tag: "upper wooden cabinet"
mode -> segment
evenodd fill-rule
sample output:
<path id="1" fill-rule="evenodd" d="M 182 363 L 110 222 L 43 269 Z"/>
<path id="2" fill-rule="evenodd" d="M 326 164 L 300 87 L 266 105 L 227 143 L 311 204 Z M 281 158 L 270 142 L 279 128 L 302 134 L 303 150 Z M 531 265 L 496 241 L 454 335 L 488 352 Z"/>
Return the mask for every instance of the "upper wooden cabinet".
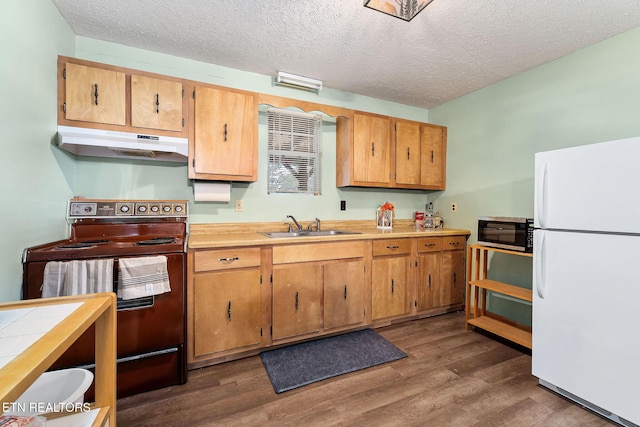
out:
<path id="1" fill-rule="evenodd" d="M 188 103 L 184 96 L 185 80 L 60 56 L 58 60 L 58 121 L 60 125 L 139 133 L 143 132 L 178 137 L 187 137 L 186 119 Z"/>
<path id="2" fill-rule="evenodd" d="M 124 126 L 126 122 L 126 96 L 125 73 L 77 64 L 67 63 L 63 75 L 66 80 L 65 99 L 63 110 L 66 119 L 70 120 L 118 125 Z"/>
<path id="3" fill-rule="evenodd" d="M 393 129 L 395 136 L 395 187 L 402 188 L 412 188 L 440 190 L 445 189 L 446 151 L 446 128 L 439 126 L 404 120 L 394 119 Z"/>
<path id="4" fill-rule="evenodd" d="M 243 181 L 257 181 L 257 152 L 258 110 L 257 95 L 254 93 L 201 84 L 196 84 L 193 89 L 194 120 L 190 137 L 189 164 L 189 178 L 196 179 Z"/>
<path id="5" fill-rule="evenodd" d="M 364 113 L 356 112 L 350 117 L 337 117 L 337 134 L 336 185 L 340 187 L 344 186 L 389 187 L 391 175 L 390 170 L 391 149 L 390 144 L 390 137 L 391 123 L 389 117 Z"/>
<path id="6" fill-rule="evenodd" d="M 183 130 L 183 114 L 182 103 L 184 90 L 182 83 L 168 80 L 137 75 L 131 75 L 131 122 L 134 127 L 153 129 L 161 129 L 179 132 Z"/>
<path id="7" fill-rule="evenodd" d="M 390 128 L 390 121 L 388 117 L 376 116 L 354 113 L 353 142 L 353 175 L 355 181 L 373 184 L 388 184 L 390 180 L 390 136 L 389 132 Z"/>
<path id="8" fill-rule="evenodd" d="M 446 182 L 446 127 L 399 119 L 356 111 L 349 117 L 337 117 L 336 152 L 336 185 L 340 187 L 351 186 L 437 190 L 444 190 Z"/>
<path id="9" fill-rule="evenodd" d="M 444 190 L 446 186 L 446 137 L 447 127 L 424 124 L 421 127 L 421 170 L 420 168 L 421 179 L 420 184 L 426 188 L 440 190 Z"/>

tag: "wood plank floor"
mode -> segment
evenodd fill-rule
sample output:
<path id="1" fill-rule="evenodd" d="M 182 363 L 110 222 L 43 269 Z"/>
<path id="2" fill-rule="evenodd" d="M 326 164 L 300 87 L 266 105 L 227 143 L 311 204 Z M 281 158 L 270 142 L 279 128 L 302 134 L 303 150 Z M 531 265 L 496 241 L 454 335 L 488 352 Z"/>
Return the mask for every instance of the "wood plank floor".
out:
<path id="1" fill-rule="evenodd" d="M 464 330 L 464 313 L 453 313 L 376 329 L 379 333 L 408 354 L 408 358 L 330 379 L 280 394 L 275 393 L 258 356 L 192 371 L 186 385 L 169 387 L 118 400 L 117 419 L 119 426 L 335 426 L 545 426 L 608 426 L 614 424 L 539 386 L 531 373 L 531 357 L 527 353 L 479 333 Z"/>

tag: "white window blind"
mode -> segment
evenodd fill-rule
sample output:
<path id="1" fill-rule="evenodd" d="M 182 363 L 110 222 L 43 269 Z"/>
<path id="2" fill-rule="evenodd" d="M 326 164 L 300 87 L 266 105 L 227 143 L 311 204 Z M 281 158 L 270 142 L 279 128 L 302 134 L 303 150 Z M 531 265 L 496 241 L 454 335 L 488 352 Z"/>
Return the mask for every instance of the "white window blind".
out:
<path id="1" fill-rule="evenodd" d="M 317 115 L 273 108 L 268 108 L 268 193 L 299 193 L 320 194 L 320 146 L 322 117 Z"/>

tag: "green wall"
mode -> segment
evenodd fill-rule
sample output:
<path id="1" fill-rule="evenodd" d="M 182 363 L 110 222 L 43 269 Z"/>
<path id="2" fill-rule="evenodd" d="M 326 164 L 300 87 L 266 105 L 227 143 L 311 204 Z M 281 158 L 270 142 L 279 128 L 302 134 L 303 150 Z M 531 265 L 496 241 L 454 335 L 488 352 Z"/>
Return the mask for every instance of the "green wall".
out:
<path id="1" fill-rule="evenodd" d="M 20 299 L 22 249 L 67 236 L 68 230 L 64 215 L 67 200 L 74 195 L 109 198 L 184 198 L 190 201 L 192 223 L 223 222 L 280 221 L 289 213 L 301 219 L 371 219 L 376 205 L 388 199 L 398 204 L 398 217 L 407 218 L 429 200 L 441 211 L 447 226 L 474 229 L 479 215 L 532 216 L 533 176 L 533 154 L 537 151 L 639 135 L 640 65 L 640 29 L 636 29 L 428 111 L 327 88 L 318 95 L 273 86 L 271 77 L 75 36 L 50 0 L 5 0 L 0 3 L 0 52 L 4 61 L 0 71 L 3 152 L 0 174 L 4 228 L 0 242 L 0 301 Z M 187 179 L 186 167 L 165 163 L 128 162 L 105 159 L 76 158 L 52 145 L 56 130 L 56 61 L 58 54 L 194 80 L 438 124 L 448 126 L 447 191 L 427 192 L 335 188 L 335 125 L 329 121 L 323 128 L 322 196 L 267 195 L 265 177 L 265 116 L 259 119 L 259 178 L 257 183 L 233 185 L 232 199 L 244 199 L 244 213 L 235 213 L 231 203 L 193 203 L 192 183 Z M 490 274 L 527 287 L 530 281 L 530 263 L 503 257 L 493 257 Z M 494 307 L 508 316 L 526 321 L 528 308 L 506 301 L 494 301 Z M 447 212 L 451 201 L 457 202 L 459 213 Z M 339 212 L 339 200 L 347 200 L 348 211 Z M 594 209 L 608 209 L 599 207 L 594 193 Z"/>
<path id="2" fill-rule="evenodd" d="M 0 301 L 16 300 L 20 298 L 22 268 L 21 257 L 24 248 L 67 236 L 68 232 L 64 217 L 66 201 L 72 196 L 76 181 L 75 163 L 51 145 L 57 124 L 56 107 L 57 90 L 56 67 L 58 54 L 71 55 L 75 52 L 75 37 L 50 0 L 3 0 L 0 4 L 0 86 L 1 100 L 0 105 L 2 153 L 0 160 L 0 216 L 2 223 L 0 246 Z"/>
<path id="3" fill-rule="evenodd" d="M 477 217 L 487 215 L 533 217 L 533 201 L 534 153 L 542 151 L 640 135 L 640 28 L 629 31 L 430 110 L 429 117 L 431 121 L 448 127 L 447 190 L 430 197 L 441 211 L 447 226 L 466 228 L 473 231 L 470 242 L 476 242 Z M 531 261 L 506 255 L 492 258 L 489 275 L 525 287 L 531 287 Z M 502 314 L 526 323 L 530 316 L 529 307 L 500 298 L 493 298 L 489 306 Z M 615 219 L 615 207 L 598 205 L 598 194 L 593 194 L 593 211 Z M 457 202 L 458 213 L 448 213 L 450 202 Z"/>
<path id="4" fill-rule="evenodd" d="M 3 122 L 1 133 L 5 148 L 1 162 L 2 215 L 5 225 L 0 243 L 0 302 L 20 299 L 22 272 L 21 256 L 24 248 L 68 237 L 68 226 L 65 220 L 66 202 L 75 195 L 103 198 L 154 198 L 189 199 L 191 212 L 190 219 L 193 223 L 267 221 L 279 221 L 291 214 L 304 221 L 318 217 L 323 220 L 374 218 L 375 206 L 387 200 L 396 202 L 398 218 L 409 218 L 414 210 L 424 208 L 428 192 L 381 190 L 340 190 L 335 187 L 335 124 L 329 121 L 324 126 L 322 156 L 322 196 L 266 195 L 265 158 L 266 152 L 265 116 L 260 116 L 259 143 L 259 181 L 253 184 L 233 184 L 232 199 L 242 198 L 245 212 L 235 213 L 232 203 L 193 203 L 192 183 L 187 179 L 187 165 L 84 158 L 77 158 L 53 145 L 57 128 L 56 62 L 58 54 L 226 86 L 422 121 L 428 121 L 427 110 L 329 89 L 318 95 L 272 85 L 271 77 L 75 36 L 50 0 L 6 0 L 0 3 L 0 49 L 4 65 L 0 68 L 3 99 L 1 103 Z M 347 200 L 347 211 L 339 211 L 339 200 Z"/>
<path id="5" fill-rule="evenodd" d="M 259 119 L 259 169 L 258 181 L 254 183 L 232 183 L 231 203 L 194 203 L 192 182 L 187 179 L 187 167 L 139 162 L 106 161 L 102 159 L 78 159 L 78 178 L 77 193 L 89 197 L 162 198 L 188 199 L 190 203 L 190 222 L 195 223 L 266 221 L 283 221 L 288 213 L 303 221 L 309 221 L 317 217 L 322 220 L 339 219 L 374 219 L 376 206 L 387 200 L 397 203 L 397 218 L 411 218 L 414 210 L 423 209 L 427 200 L 427 192 L 361 189 L 337 189 L 335 185 L 335 123 L 328 119 L 323 125 L 321 165 L 321 196 L 301 195 L 267 194 L 266 164 L 267 148 L 266 114 L 260 114 Z M 319 95 L 298 90 L 273 86 L 273 77 L 235 70 L 219 66 L 127 47 L 78 36 L 76 56 L 83 59 L 184 78 L 214 84 L 309 101 L 321 104 L 334 105 L 427 122 L 427 110 L 325 88 Z M 245 207 L 242 213 L 235 212 L 233 202 L 241 198 Z M 347 200 L 347 211 L 339 211 L 340 200 Z"/>

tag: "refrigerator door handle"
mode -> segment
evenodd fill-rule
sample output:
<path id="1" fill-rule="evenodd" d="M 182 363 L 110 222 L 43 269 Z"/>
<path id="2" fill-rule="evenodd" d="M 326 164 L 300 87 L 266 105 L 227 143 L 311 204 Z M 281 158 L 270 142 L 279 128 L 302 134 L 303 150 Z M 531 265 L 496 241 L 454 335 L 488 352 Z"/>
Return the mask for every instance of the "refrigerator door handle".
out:
<path id="1" fill-rule="evenodd" d="M 538 225 L 541 229 L 546 227 L 546 211 L 548 192 L 547 183 L 548 167 L 548 163 L 544 162 L 542 166 L 539 174 L 537 174 L 536 191 L 537 195 L 536 206 L 536 214 L 538 221 Z"/>
<path id="2" fill-rule="evenodd" d="M 534 243 L 534 247 L 535 285 L 536 293 L 540 299 L 544 299 L 546 291 L 545 268 L 545 240 L 546 232 L 543 230 L 537 230 L 539 237 L 538 241 Z"/>

